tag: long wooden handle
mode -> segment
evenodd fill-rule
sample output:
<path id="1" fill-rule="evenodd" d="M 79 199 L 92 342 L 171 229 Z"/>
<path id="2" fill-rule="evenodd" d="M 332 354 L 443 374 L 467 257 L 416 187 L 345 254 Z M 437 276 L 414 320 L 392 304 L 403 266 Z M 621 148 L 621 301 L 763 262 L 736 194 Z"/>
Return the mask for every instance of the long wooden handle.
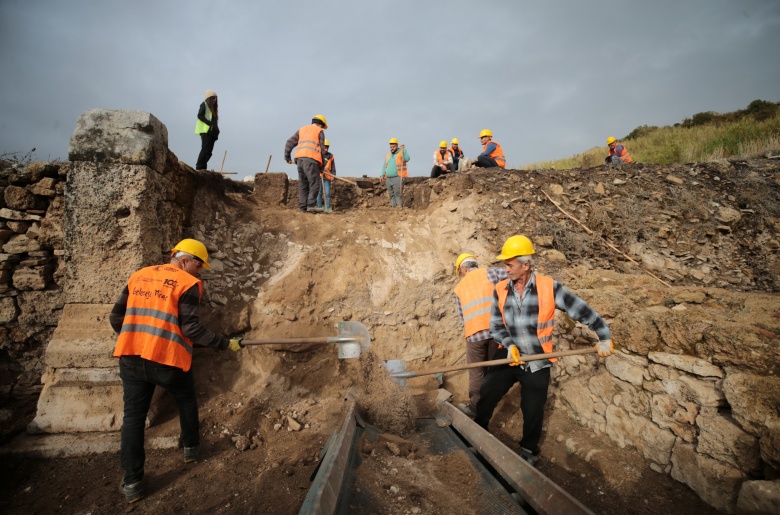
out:
<path id="1" fill-rule="evenodd" d="M 306 337 L 302 338 L 273 339 L 257 340 L 242 340 L 241 345 L 264 345 L 287 344 L 313 344 L 350 343 L 357 342 L 361 339 L 354 337 Z"/>
<path id="2" fill-rule="evenodd" d="M 440 368 L 417 371 L 402 372 L 390 374 L 392 378 L 408 378 L 454 371 L 464 370 L 474 368 L 503 365 L 512 363 L 515 361 L 511 358 L 496 360 L 486 361 Z M 597 346 L 584 349 L 578 349 L 539 354 L 525 356 L 521 356 L 521 360 L 525 362 L 574 355 L 580 355 L 594 353 L 598 352 Z"/>
<path id="3" fill-rule="evenodd" d="M 355 186 L 357 186 L 357 183 L 348 179 L 335 175 L 330 174 L 333 178 L 346 182 Z"/>
<path id="4" fill-rule="evenodd" d="M 269 168 L 272 156 L 273 155 L 269 155 L 269 156 L 266 168 L 264 172 L 265 173 L 267 173 Z"/>
<path id="5" fill-rule="evenodd" d="M 224 164 L 227 152 L 225 149 L 223 156 L 223 159 L 220 168 L 219 173 L 222 173 L 222 171 Z"/>

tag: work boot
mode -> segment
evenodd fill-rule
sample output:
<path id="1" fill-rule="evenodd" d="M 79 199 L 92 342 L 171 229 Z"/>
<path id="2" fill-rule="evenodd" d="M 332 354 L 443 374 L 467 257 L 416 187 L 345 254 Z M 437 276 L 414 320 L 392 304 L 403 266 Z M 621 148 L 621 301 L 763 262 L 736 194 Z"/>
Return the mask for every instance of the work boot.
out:
<path id="1" fill-rule="evenodd" d="M 184 463 L 190 463 L 196 461 L 198 457 L 200 449 L 200 443 L 192 447 L 184 447 Z"/>
<path id="2" fill-rule="evenodd" d="M 143 486 L 141 481 L 132 484 L 126 485 L 124 481 L 122 481 L 119 488 L 128 503 L 132 503 L 136 502 L 140 500 L 144 497 Z"/>
<path id="3" fill-rule="evenodd" d="M 460 403 L 462 404 L 458 404 L 457 408 L 467 416 L 472 419 L 474 419 L 475 415 L 474 411 L 470 408 L 468 404 Z"/>
<path id="4" fill-rule="evenodd" d="M 539 460 L 540 456 L 540 452 L 533 453 L 531 450 L 521 447 L 521 452 L 520 454 L 521 458 L 528 462 L 531 466 L 535 466 L 535 463 Z"/>
<path id="5" fill-rule="evenodd" d="M 309 207 L 306 209 L 310 212 L 322 212 L 324 208 L 320 207 Z"/>

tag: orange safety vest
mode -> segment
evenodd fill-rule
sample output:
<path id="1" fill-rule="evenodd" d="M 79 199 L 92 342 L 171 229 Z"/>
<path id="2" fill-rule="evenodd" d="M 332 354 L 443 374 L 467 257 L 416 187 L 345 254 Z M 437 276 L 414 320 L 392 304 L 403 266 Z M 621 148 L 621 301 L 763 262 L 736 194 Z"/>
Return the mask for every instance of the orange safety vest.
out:
<path id="1" fill-rule="evenodd" d="M 632 159 L 629 153 L 624 145 L 620 144 L 616 144 L 615 149 L 609 148 L 609 156 L 616 155 L 624 162 L 631 163 Z M 623 151 L 617 150 L 619 146 Z"/>
<path id="2" fill-rule="evenodd" d="M 434 153 L 434 156 L 437 161 L 437 163 L 441 164 L 445 160 L 440 150 L 436 150 Z M 452 154 L 449 149 L 446 149 L 445 153 L 445 157 L 448 153 L 450 154 L 450 158 L 452 158 Z"/>
<path id="3" fill-rule="evenodd" d="M 482 152 L 484 153 L 489 143 L 492 143 L 496 145 L 496 148 L 487 156 L 496 160 L 497 164 L 501 167 L 505 167 L 506 162 L 504 154 L 501 146 L 498 142 L 491 140 L 487 144 L 483 145 Z"/>
<path id="4" fill-rule="evenodd" d="M 396 151 L 395 157 L 397 172 L 400 177 L 408 177 L 407 165 L 403 158 L 404 150 L 400 148 Z M 393 154 L 391 153 L 386 154 L 385 169 L 386 169 L 390 159 Z"/>
<path id="5" fill-rule="evenodd" d="M 315 124 L 311 124 L 299 129 L 299 139 L 297 148 L 295 154 L 295 158 L 309 158 L 315 160 L 322 165 L 322 155 L 320 143 L 320 136 L 323 130 L 322 128 Z"/>
<path id="6" fill-rule="evenodd" d="M 459 146 L 457 150 L 452 146 L 448 148 L 448 151 L 454 156 L 452 157 L 462 158 L 464 155 L 464 153 L 460 147 Z"/>
<path id="7" fill-rule="evenodd" d="M 333 180 L 334 176 L 335 175 L 331 172 L 332 168 L 332 166 L 335 158 L 336 157 L 331 155 L 331 158 L 327 160 L 324 166 L 323 171 L 323 178 L 327 180 Z"/>
<path id="8" fill-rule="evenodd" d="M 553 349 L 552 335 L 554 330 L 555 312 L 554 283 L 551 277 L 536 274 L 535 281 L 539 303 L 539 309 L 537 321 L 537 336 L 541 344 L 544 353 L 550 353 Z M 498 303 L 505 324 L 504 308 L 508 294 L 507 286 L 509 282 L 509 278 L 498 283 L 495 288 L 498 296 Z M 557 358 L 549 358 L 549 361 L 553 362 L 557 361 Z"/>
<path id="9" fill-rule="evenodd" d="M 487 269 L 477 269 L 470 271 L 462 278 L 453 290 L 460 301 L 464 320 L 465 338 L 477 333 L 490 328 L 490 315 L 494 286 L 488 278 Z"/>
<path id="10" fill-rule="evenodd" d="M 192 275 L 172 265 L 158 265 L 144 268 L 132 274 L 128 282 L 128 298 L 124 320 L 114 352 L 114 357 L 136 355 L 151 361 L 179 368 L 186 372 L 190 370 L 192 362 L 193 342 L 183 335 L 178 317 L 178 307 L 181 296 L 196 283 L 202 295 L 202 282 Z"/>

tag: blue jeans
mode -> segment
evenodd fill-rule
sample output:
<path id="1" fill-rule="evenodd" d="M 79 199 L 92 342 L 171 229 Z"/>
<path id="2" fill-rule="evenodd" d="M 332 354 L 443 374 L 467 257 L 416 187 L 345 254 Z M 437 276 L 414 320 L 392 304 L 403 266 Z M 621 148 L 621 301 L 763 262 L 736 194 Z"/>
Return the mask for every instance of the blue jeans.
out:
<path id="1" fill-rule="evenodd" d="M 139 356 L 122 356 L 119 361 L 120 375 L 123 383 L 124 417 L 121 431 L 120 464 L 124 472 L 124 484 L 133 484 L 143 479 L 145 458 L 144 441 L 145 421 L 155 387 L 159 386 L 168 390 L 174 397 L 178 405 L 181 431 L 181 441 L 184 447 L 192 447 L 199 444 L 199 424 L 197 400 L 192 370 L 185 372 L 178 368 L 165 365 L 144 359 Z"/>
<path id="2" fill-rule="evenodd" d="M 317 207 L 319 208 L 323 207 L 323 193 L 325 198 L 324 202 L 326 210 L 331 208 L 331 180 L 326 179 L 322 178 L 322 187 L 317 198 Z"/>

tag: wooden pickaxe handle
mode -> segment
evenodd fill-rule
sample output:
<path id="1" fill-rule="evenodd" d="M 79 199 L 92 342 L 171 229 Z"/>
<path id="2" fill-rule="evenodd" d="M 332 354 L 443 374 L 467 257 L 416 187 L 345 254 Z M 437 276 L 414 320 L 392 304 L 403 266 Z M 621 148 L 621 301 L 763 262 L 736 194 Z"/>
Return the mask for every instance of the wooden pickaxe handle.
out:
<path id="1" fill-rule="evenodd" d="M 329 344 L 334 343 L 338 344 L 359 342 L 361 339 L 354 337 L 305 337 L 303 338 L 269 339 L 261 340 L 242 340 L 240 345 L 267 345 L 300 344 Z"/>
<path id="2" fill-rule="evenodd" d="M 479 362 L 425 370 L 402 372 L 390 374 L 393 378 L 403 379 L 408 378 L 469 369 L 474 368 L 494 366 L 509 364 L 515 362 L 511 357 L 504 359 Z M 598 352 L 597 346 L 584 349 L 578 349 L 522 356 L 521 360 L 526 362 L 530 361 L 561 357 L 564 356 L 589 354 Z"/>

